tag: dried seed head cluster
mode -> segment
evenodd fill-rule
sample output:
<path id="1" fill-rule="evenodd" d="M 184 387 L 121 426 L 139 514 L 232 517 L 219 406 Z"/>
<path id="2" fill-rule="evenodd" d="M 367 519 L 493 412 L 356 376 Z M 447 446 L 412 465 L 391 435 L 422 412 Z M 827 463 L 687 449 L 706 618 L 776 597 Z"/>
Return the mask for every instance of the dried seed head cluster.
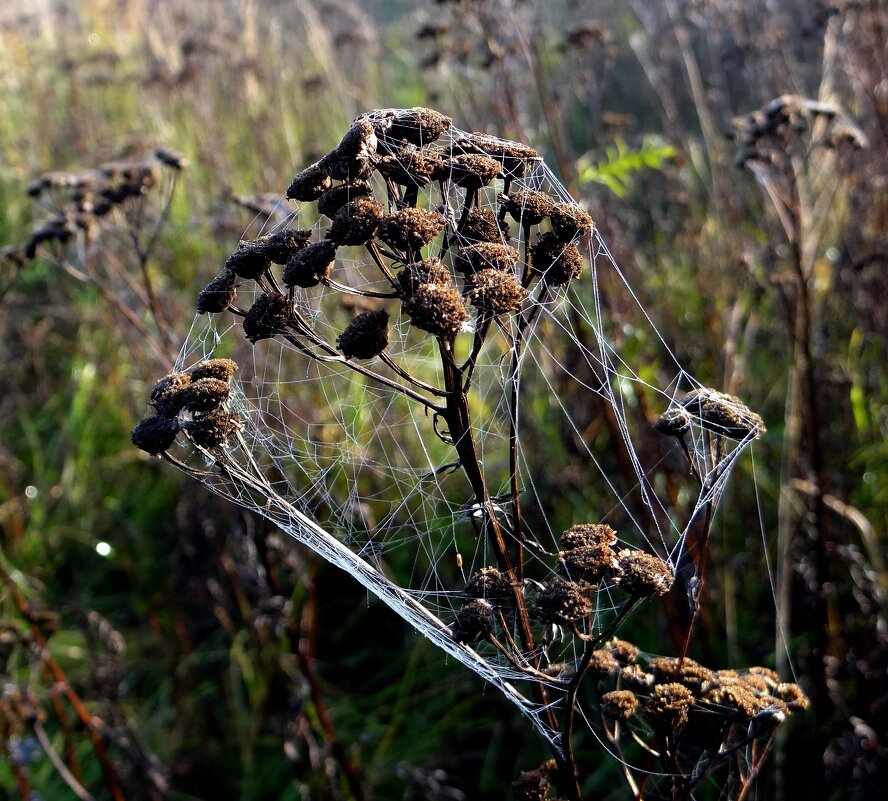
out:
<path id="1" fill-rule="evenodd" d="M 484 269 L 467 276 L 465 285 L 467 298 L 472 305 L 496 315 L 518 311 L 527 296 L 527 292 L 514 275 L 495 269 Z"/>
<path id="2" fill-rule="evenodd" d="M 735 440 L 744 440 L 748 438 L 757 438 L 764 434 L 766 430 L 762 418 L 750 410 L 738 397 L 707 388 L 702 388 L 689 393 L 679 402 L 686 413 L 705 430 Z"/>
<path id="3" fill-rule="evenodd" d="M 240 430 L 240 419 L 227 409 L 231 383 L 237 366 L 231 359 L 211 359 L 200 362 L 187 371 L 171 373 L 158 380 L 152 388 L 149 399 L 156 413 L 143 419 L 132 430 L 133 445 L 153 455 L 164 453 L 171 447 L 180 431 L 185 430 L 196 445 L 206 448 L 224 446 L 230 437 Z"/>
<path id="4" fill-rule="evenodd" d="M 592 610 L 595 589 L 594 585 L 582 584 L 576 582 L 555 579 L 543 585 L 534 599 L 533 610 L 537 619 L 544 623 L 558 625 L 575 623 L 588 617 Z"/>
<path id="5" fill-rule="evenodd" d="M 462 247 L 454 261 L 454 269 L 465 275 L 470 275 L 481 270 L 491 269 L 503 271 L 512 271 L 518 261 L 518 251 L 509 245 L 498 243 L 481 242 Z"/>
<path id="6" fill-rule="evenodd" d="M 457 335 L 469 318 L 460 293 L 455 287 L 437 284 L 425 284 L 416 288 L 412 295 L 404 301 L 402 308 L 416 327 L 443 339 L 451 339 Z"/>
<path id="7" fill-rule="evenodd" d="M 465 602 L 457 614 L 454 637 L 458 642 L 469 644 L 476 643 L 493 632 L 495 624 L 495 615 L 493 606 L 486 600 L 482 598 L 474 598 Z"/>
<path id="8" fill-rule="evenodd" d="M 641 597 L 653 595 L 663 595 L 671 588 L 674 577 L 672 568 L 659 557 L 639 551 L 622 549 L 617 556 L 619 565 L 618 582 L 622 588 L 633 595 Z"/>
<path id="9" fill-rule="evenodd" d="M 384 310 L 370 310 L 357 315 L 339 337 L 337 341 L 337 346 L 347 358 L 368 359 L 376 357 L 387 347 L 389 340 L 388 324 L 390 315 Z"/>
<path id="10" fill-rule="evenodd" d="M 444 217 L 439 212 L 409 207 L 400 210 L 384 218 L 379 227 L 379 238 L 391 247 L 401 251 L 416 252 L 433 240 L 444 229 Z"/>
<path id="11" fill-rule="evenodd" d="M 495 567 L 484 567 L 477 571 L 470 579 L 465 588 L 465 595 L 471 598 L 484 598 L 495 605 L 511 603 L 514 599 L 512 586 L 507 577 Z"/>

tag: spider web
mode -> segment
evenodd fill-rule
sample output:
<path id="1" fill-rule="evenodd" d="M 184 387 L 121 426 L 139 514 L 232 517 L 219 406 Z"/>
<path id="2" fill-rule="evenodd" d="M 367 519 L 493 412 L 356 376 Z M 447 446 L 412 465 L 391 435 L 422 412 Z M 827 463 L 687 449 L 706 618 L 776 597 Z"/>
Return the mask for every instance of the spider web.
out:
<path id="1" fill-rule="evenodd" d="M 246 344 L 239 318 L 226 314 L 196 316 L 176 365 L 180 371 L 207 357 L 232 356 L 239 365 L 229 406 L 243 419 L 243 431 L 227 453 L 244 471 L 225 470 L 180 440 L 175 456 L 214 491 L 269 518 L 295 538 L 347 572 L 427 638 L 500 689 L 556 748 L 564 746 L 544 716 L 544 705 L 530 690 L 533 683 L 547 684 L 552 706 L 564 703 L 556 665 L 577 665 L 582 646 L 550 628 L 535 646 L 536 670 L 529 676 L 487 641 L 469 645 L 454 639 L 454 624 L 468 579 L 481 568 L 497 564 L 480 508 L 440 415 L 369 373 L 405 383 L 376 358 L 360 373 L 348 359 L 313 360 L 280 336 Z M 717 436 L 691 405 L 683 452 L 676 440 L 651 433 L 651 418 L 678 407 L 688 393 L 704 390 L 671 350 L 595 228 L 575 240 L 583 256 L 583 274 L 566 286 L 533 287 L 519 313 L 498 316 L 490 325 L 467 392 L 474 441 L 495 508 L 509 521 L 518 501 L 525 535 L 521 579 L 530 594 L 555 577 L 561 532 L 574 523 L 608 523 L 617 531 L 617 546 L 656 554 L 675 571 L 695 569 L 687 554 L 688 537 L 704 513 L 718 504 L 737 459 L 754 438 Z M 429 386 L 443 387 L 441 359 L 434 338 L 413 325 L 397 301 L 350 294 L 323 285 L 294 291 L 292 300 L 319 340 L 333 346 L 357 310 L 385 307 L 391 314 L 387 353 L 405 373 Z M 444 232 L 422 250 L 426 257 L 439 254 L 448 266 L 456 247 L 445 249 L 466 194 L 452 184 L 430 184 L 419 191 L 417 207 L 441 210 L 448 222 Z M 363 249 L 339 248 L 335 276 L 338 283 L 385 295 L 392 287 Z M 511 191 L 543 192 L 558 202 L 575 203 L 542 160 L 535 159 L 528 173 L 511 181 Z M 625 599 L 618 586 L 605 579 L 597 587 L 590 625 L 593 633 L 608 629 Z M 274 228 L 247 232 L 255 236 L 289 228 L 310 228 L 313 242 L 323 240 L 330 223 L 305 202 Z M 528 248 L 539 233 L 512 222 L 503 241 L 518 250 L 517 278 Z M 475 311 L 456 338 L 455 351 L 467 359 L 482 315 Z M 500 180 L 480 190 L 477 207 L 499 213 Z M 680 504 L 663 475 L 676 465 L 698 482 L 684 481 Z M 438 139 L 438 147 L 455 154 L 468 133 L 451 127 Z M 394 210 L 398 200 L 378 177 L 373 178 L 374 195 Z M 639 340 L 658 354 L 656 372 L 635 357 Z M 261 292 L 244 282 L 237 301 L 244 307 Z M 510 437 L 513 427 L 517 494 L 512 491 Z M 400 143 L 381 141 L 397 154 Z"/>

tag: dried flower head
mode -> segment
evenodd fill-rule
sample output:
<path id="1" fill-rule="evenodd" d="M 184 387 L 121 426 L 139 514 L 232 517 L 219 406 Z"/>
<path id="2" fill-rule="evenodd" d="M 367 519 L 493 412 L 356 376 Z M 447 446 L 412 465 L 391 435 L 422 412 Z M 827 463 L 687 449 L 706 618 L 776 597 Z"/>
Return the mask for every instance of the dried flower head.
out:
<path id="1" fill-rule="evenodd" d="M 500 219 L 490 210 L 475 207 L 467 215 L 460 230 L 454 235 L 454 240 L 463 244 L 477 242 L 504 244 L 508 240 L 510 233 L 508 223 Z"/>
<path id="2" fill-rule="evenodd" d="M 493 632 L 495 624 L 495 618 L 493 606 L 483 598 L 475 598 L 464 603 L 456 616 L 454 639 L 458 642 L 469 644 L 476 643 Z"/>
<path id="3" fill-rule="evenodd" d="M 654 429 L 660 433 L 669 436 L 681 436 L 689 430 L 691 422 L 691 417 L 684 408 L 677 406 L 669 409 L 660 416 L 654 423 Z"/>
<path id="4" fill-rule="evenodd" d="M 536 616 L 541 622 L 553 624 L 573 623 L 588 617 L 592 610 L 595 589 L 593 585 L 580 584 L 575 582 L 556 579 L 543 585 L 535 597 L 533 604 L 533 610 Z"/>
<path id="5" fill-rule="evenodd" d="M 434 258 L 408 264 L 398 277 L 398 286 L 404 298 L 408 298 L 421 286 L 425 284 L 434 284 L 444 286 L 453 286 L 453 277 L 448 268 L 441 263 L 439 259 Z"/>
<path id="6" fill-rule="evenodd" d="M 621 665 L 629 665 L 637 663 L 640 653 L 640 649 L 632 643 L 615 637 L 610 640 L 606 646 L 608 650 Z"/>
<path id="7" fill-rule="evenodd" d="M 762 418 L 750 410 L 738 397 L 707 388 L 702 388 L 688 393 L 681 401 L 681 406 L 705 429 L 731 439 L 742 440 L 749 437 L 758 438 L 766 431 Z"/>
<path id="8" fill-rule="evenodd" d="M 299 172 L 293 179 L 286 191 L 286 197 L 301 202 L 308 202 L 316 200 L 333 186 L 330 175 L 321 167 L 319 163 L 315 163 Z"/>
<path id="9" fill-rule="evenodd" d="M 595 584 L 599 582 L 606 576 L 619 575 L 620 565 L 612 549 L 606 545 L 590 545 L 577 547 L 566 551 L 558 552 L 558 571 L 568 579 L 583 583 Z"/>
<path id="10" fill-rule="evenodd" d="M 264 274 L 269 269 L 271 261 L 265 247 L 265 238 L 257 240 L 247 241 L 241 241 L 238 247 L 226 260 L 225 267 L 241 278 L 255 280 Z"/>
<path id="11" fill-rule="evenodd" d="M 133 429 L 131 435 L 132 443 L 138 448 L 152 455 L 163 453 L 171 447 L 180 428 L 178 421 L 174 418 L 165 417 L 160 415 L 143 418 Z"/>
<path id="12" fill-rule="evenodd" d="M 183 427 L 195 444 L 204 448 L 212 448 L 226 445 L 230 437 L 240 430 L 242 424 L 238 415 L 222 409 L 215 409 L 206 414 L 184 423 Z"/>
<path id="13" fill-rule="evenodd" d="M 694 702 L 692 693 L 683 685 L 676 683 L 668 683 L 655 686 L 644 706 L 644 713 L 651 725 L 657 730 L 664 733 L 675 733 L 688 722 L 689 711 Z"/>
<path id="14" fill-rule="evenodd" d="M 425 284 L 420 286 L 407 298 L 403 302 L 403 310 L 409 317 L 413 325 L 437 337 L 448 339 L 455 337 L 469 318 L 459 292 L 452 286 L 437 284 Z"/>
<path id="15" fill-rule="evenodd" d="M 422 107 L 415 107 L 410 109 L 400 109 L 396 111 L 388 118 L 384 133 L 388 138 L 398 141 L 405 140 L 409 143 L 420 147 L 435 141 L 445 131 L 450 129 L 452 125 L 452 119 L 434 110 Z"/>
<path id="16" fill-rule="evenodd" d="M 185 399 L 183 409 L 193 413 L 200 413 L 215 410 L 228 400 L 230 389 L 228 382 L 210 377 L 204 377 L 193 381 L 180 391 Z"/>
<path id="17" fill-rule="evenodd" d="M 611 545 L 615 543 L 617 538 L 615 530 L 607 524 L 595 524 L 585 523 L 574 525 L 564 532 L 560 539 L 560 548 L 565 551 L 584 546 L 601 545 Z"/>
<path id="18" fill-rule="evenodd" d="M 774 690 L 774 694 L 777 698 L 785 703 L 790 710 L 795 711 L 804 711 L 809 707 L 810 703 L 809 699 L 798 685 L 794 683 L 779 683 Z"/>
<path id="19" fill-rule="evenodd" d="M 513 782 L 511 786 L 513 798 L 517 801 L 544 801 L 552 785 L 553 779 L 557 772 L 557 766 L 554 760 L 548 760 L 539 767 L 530 771 L 522 771 L 519 775 L 518 779 Z"/>
<path id="20" fill-rule="evenodd" d="M 673 657 L 655 657 L 648 662 L 648 669 L 653 673 L 656 684 L 679 683 L 686 687 L 695 694 L 699 694 L 707 683 L 712 681 L 714 674 L 712 670 L 701 665 L 688 657 L 681 659 Z"/>
<path id="21" fill-rule="evenodd" d="M 379 227 L 379 238 L 391 247 L 401 251 L 416 252 L 431 241 L 442 231 L 445 221 L 443 215 L 436 211 L 414 208 L 403 208 L 383 218 Z"/>
<path id="22" fill-rule="evenodd" d="M 553 199 L 546 193 L 529 190 L 516 192 L 509 194 L 500 194 L 499 200 L 504 210 L 512 216 L 515 221 L 522 225 L 527 226 L 538 224 L 550 214 L 555 205 Z"/>
<path id="23" fill-rule="evenodd" d="M 639 551 L 624 549 L 618 553 L 620 572 L 618 582 L 621 587 L 631 594 L 642 597 L 652 595 L 663 595 L 671 588 L 674 577 L 672 568 L 659 557 Z"/>
<path id="24" fill-rule="evenodd" d="M 188 372 L 193 382 L 205 378 L 213 378 L 224 382 L 229 385 L 237 368 L 237 364 L 233 360 L 225 358 L 217 358 L 202 361 L 192 367 Z"/>
<path id="25" fill-rule="evenodd" d="M 468 275 L 481 270 L 492 269 L 504 271 L 512 271 L 518 260 L 518 250 L 506 244 L 485 242 L 463 246 L 454 258 L 453 263 L 455 271 Z"/>
<path id="26" fill-rule="evenodd" d="M 465 284 L 466 296 L 472 305 L 496 315 L 518 311 L 527 296 L 527 292 L 513 274 L 493 269 L 483 269 L 468 276 Z"/>
<path id="27" fill-rule="evenodd" d="M 446 174 L 444 156 L 435 149 L 426 148 L 420 151 L 405 150 L 381 157 L 377 164 L 377 169 L 380 174 L 399 186 L 414 187 L 422 187 L 434 180 L 438 180 Z"/>
<path id="28" fill-rule="evenodd" d="M 183 410 L 188 399 L 187 390 L 191 383 L 190 376 L 183 382 L 178 379 L 179 374 L 172 374 L 157 382 L 151 394 L 151 404 L 159 415 L 169 418 L 174 418 Z M 169 379 L 173 379 L 161 390 L 160 386 Z"/>
<path id="29" fill-rule="evenodd" d="M 264 293 L 256 300 L 243 318 L 242 325 L 245 337 L 253 343 L 266 338 L 271 338 L 285 331 L 292 312 L 290 301 L 283 295 L 276 293 L 270 294 Z"/>
<path id="30" fill-rule="evenodd" d="M 196 306 L 198 313 L 221 313 L 228 309 L 237 297 L 237 274 L 226 268 L 201 290 L 197 299 Z"/>
<path id="31" fill-rule="evenodd" d="M 562 241 L 568 242 L 585 233 L 591 231 L 594 222 L 591 217 L 580 205 L 573 203 L 556 203 L 548 214 L 553 232 Z"/>
<path id="32" fill-rule="evenodd" d="M 508 603 L 515 599 L 512 586 L 507 577 L 495 567 L 484 567 L 474 573 L 467 584 L 464 592 L 468 597 L 485 599 L 496 605 Z"/>
<path id="33" fill-rule="evenodd" d="M 639 707 L 639 703 L 633 692 L 626 690 L 615 690 L 606 693 L 601 696 L 600 703 L 601 714 L 608 719 L 625 721 L 635 714 Z"/>
<path id="34" fill-rule="evenodd" d="M 780 678 L 776 671 L 770 668 L 762 666 L 752 666 L 747 669 L 748 676 L 757 676 L 763 678 L 768 689 L 773 690 L 780 682 Z"/>
<path id="35" fill-rule="evenodd" d="M 311 237 L 311 231 L 302 229 L 285 229 L 264 238 L 264 250 L 272 262 L 279 265 L 285 265 L 293 256 L 307 245 Z"/>
<path id="36" fill-rule="evenodd" d="M 282 280 L 286 286 L 294 286 L 305 288 L 316 286 L 332 275 L 336 254 L 337 244 L 330 240 L 323 240 L 308 246 L 298 252 L 287 262 L 282 273 Z"/>
<path id="37" fill-rule="evenodd" d="M 531 259 L 534 270 L 544 276 L 544 280 L 551 286 L 562 286 L 577 278 L 582 274 L 583 262 L 579 249 L 574 245 L 565 243 L 553 232 L 548 232 L 541 235 L 538 240 L 531 248 Z"/>
<path id="38" fill-rule="evenodd" d="M 346 358 L 368 359 L 376 357 L 388 346 L 389 338 L 389 332 L 388 328 L 389 316 L 388 312 L 384 310 L 372 310 L 358 314 L 340 335 L 337 341 L 337 346 Z"/>
<path id="39" fill-rule="evenodd" d="M 152 387 L 149 397 L 152 404 L 161 399 L 163 395 L 172 390 L 178 390 L 188 385 L 191 381 L 191 375 L 184 372 L 172 372 L 167 375 L 157 380 Z"/>
<path id="40" fill-rule="evenodd" d="M 319 167 L 327 172 L 333 178 L 339 180 L 355 180 L 368 178 L 372 170 L 374 158 L 376 154 L 377 138 L 373 126 L 368 120 L 358 119 L 352 125 L 334 150 L 318 162 Z"/>
<path id="41" fill-rule="evenodd" d="M 317 209 L 319 213 L 324 215 L 332 220 L 343 207 L 348 203 L 361 197 L 371 196 L 372 192 L 370 185 L 363 181 L 356 181 L 343 183 L 333 187 L 324 193 L 317 201 Z"/>
<path id="42" fill-rule="evenodd" d="M 654 685 L 654 678 L 653 674 L 646 671 L 638 664 L 631 664 L 624 667 L 620 670 L 620 680 L 626 687 L 636 692 L 644 692 Z"/>
<path id="43" fill-rule="evenodd" d="M 154 158 L 162 165 L 176 171 L 180 171 L 187 166 L 188 162 L 184 154 L 169 147 L 163 146 L 154 147 L 153 154 Z"/>
<path id="44" fill-rule="evenodd" d="M 338 245 L 345 246 L 358 246 L 366 244 L 375 234 L 384 213 L 382 206 L 374 199 L 370 197 L 360 197 L 349 202 L 338 211 L 327 232 L 326 237 Z"/>
<path id="45" fill-rule="evenodd" d="M 507 179 L 520 177 L 526 174 L 533 163 L 540 160 L 539 152 L 528 146 L 520 143 L 500 139 L 483 133 L 473 133 L 459 137 L 454 146 L 467 153 L 474 153 L 483 154 L 492 158 L 499 163 L 499 176 Z"/>
<path id="46" fill-rule="evenodd" d="M 609 649 L 604 648 L 594 650 L 589 658 L 588 671 L 594 676 L 600 678 L 614 674 L 619 670 L 620 666 L 618 662 Z"/>
<path id="47" fill-rule="evenodd" d="M 486 156 L 475 154 L 461 154 L 449 159 L 444 163 L 450 180 L 457 185 L 468 190 L 476 190 L 489 184 L 498 174 L 500 170 L 499 164 L 494 160 Z"/>

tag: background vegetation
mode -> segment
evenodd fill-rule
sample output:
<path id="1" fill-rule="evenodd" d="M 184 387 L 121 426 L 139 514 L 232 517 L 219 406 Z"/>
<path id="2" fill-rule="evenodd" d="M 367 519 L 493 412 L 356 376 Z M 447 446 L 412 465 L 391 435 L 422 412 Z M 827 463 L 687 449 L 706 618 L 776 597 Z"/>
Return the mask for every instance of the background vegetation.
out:
<path id="1" fill-rule="evenodd" d="M 97 798 L 506 798 L 510 781 L 546 755 L 505 705 L 352 585 L 272 529 L 141 456 L 128 441 L 152 378 L 168 368 L 192 314 L 192 301 L 252 219 L 263 192 L 280 193 L 296 171 L 333 146 L 356 114 L 375 107 L 430 105 L 462 126 L 532 143 L 588 209 L 667 341 L 702 382 L 739 395 L 764 416 L 769 430 L 721 513 L 711 551 L 709 595 L 694 654 L 708 665 L 767 664 L 787 675 L 791 658 L 813 707 L 792 722 L 761 781 L 762 797 L 875 798 L 888 784 L 888 634 L 884 614 L 886 524 L 888 520 L 888 60 L 888 5 L 882 0 L 793 1 L 661 0 L 313 3 L 308 0 L 47 0 L 3 3 L 0 16 L 0 246 L 24 243 L 52 208 L 29 198 L 25 188 L 46 170 L 78 170 L 121 159 L 147 159 L 159 144 L 185 153 L 189 166 L 146 193 L 143 219 L 119 209 L 80 253 L 53 241 L 25 264 L 11 248 L 0 259 L 0 527 L 0 671 L 0 786 L 12 797 L 66 798 L 80 785 Z M 811 147 L 814 130 L 783 144 L 762 184 L 737 162 L 745 144 L 724 136 L 734 120 L 787 93 L 841 106 L 865 136 Z M 589 797 L 624 798 L 616 767 L 603 758 Z M 654 650 L 675 650 L 667 618 L 631 634 Z M 655 343 L 637 341 L 636 361 L 658 361 Z M 155 220 L 164 221 L 157 242 L 147 248 Z M 762 543 L 754 487 L 765 515 Z M 781 626 L 790 655 L 778 646 Z"/>

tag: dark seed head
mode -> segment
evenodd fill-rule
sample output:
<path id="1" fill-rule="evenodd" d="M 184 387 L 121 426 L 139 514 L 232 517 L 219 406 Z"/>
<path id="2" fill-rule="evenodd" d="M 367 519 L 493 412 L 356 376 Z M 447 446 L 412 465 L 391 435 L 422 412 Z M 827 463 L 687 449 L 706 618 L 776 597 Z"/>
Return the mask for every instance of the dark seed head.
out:
<path id="1" fill-rule="evenodd" d="M 452 286 L 436 284 L 425 284 L 418 287 L 409 298 L 403 301 L 403 310 L 409 317 L 413 325 L 437 337 L 448 339 L 455 338 L 468 318 L 460 293 Z"/>
<path id="2" fill-rule="evenodd" d="M 593 225 L 593 221 L 590 215 L 579 205 L 570 203 L 558 203 L 553 206 L 548 215 L 552 226 L 552 230 L 559 239 L 566 242 L 570 242 L 579 235 L 591 230 Z"/>
<path id="3" fill-rule="evenodd" d="M 375 200 L 369 197 L 360 197 L 344 205 L 335 216 L 326 235 L 328 239 L 341 246 L 358 246 L 366 244 L 375 234 L 384 213 L 382 206 Z"/>
<path id="4" fill-rule="evenodd" d="M 283 294 L 262 294 L 254 303 L 243 318 L 242 325 L 245 336 L 250 342 L 254 343 L 261 339 L 272 338 L 285 330 L 291 315 L 291 306 L 289 301 Z"/>
<path id="5" fill-rule="evenodd" d="M 531 249 L 531 256 L 533 269 L 544 276 L 544 280 L 551 286 L 562 286 L 579 277 L 582 272 L 583 262 L 581 254 L 575 245 L 563 243 L 553 232 L 547 232 L 540 236 L 537 242 Z"/>
<path id="6" fill-rule="evenodd" d="M 172 372 L 155 382 L 150 392 L 150 399 L 152 403 L 160 399 L 166 393 L 171 390 L 178 390 L 188 385 L 191 381 L 191 377 L 188 373 L 180 372 Z"/>
<path id="7" fill-rule="evenodd" d="M 234 435 L 241 427 L 241 422 L 239 416 L 222 409 L 217 409 L 185 423 L 183 427 L 197 446 L 205 448 L 211 448 L 225 445 L 230 437 Z"/>
<path id="8" fill-rule="evenodd" d="M 434 284 L 448 287 L 453 285 L 453 278 L 448 268 L 443 265 L 436 257 L 428 260 L 410 263 L 398 277 L 398 285 L 403 297 L 408 298 L 421 286 L 427 284 Z"/>
<path id="9" fill-rule="evenodd" d="M 282 280 L 286 286 L 294 286 L 305 288 L 316 286 L 332 275 L 336 252 L 336 244 L 330 240 L 323 240 L 308 246 L 298 252 L 288 261 L 282 273 Z"/>
<path id="10" fill-rule="evenodd" d="M 558 571 L 568 579 L 576 582 L 592 584 L 598 583 L 606 576 L 614 576 L 619 574 L 620 566 L 612 549 L 606 545 L 583 546 L 560 552 L 558 556 Z"/>
<path id="11" fill-rule="evenodd" d="M 510 273 L 494 269 L 483 269 L 468 276 L 465 286 L 467 298 L 472 305 L 497 315 L 512 312 L 518 311 L 528 294 L 516 277 Z"/>
<path id="12" fill-rule="evenodd" d="M 266 251 L 264 239 L 249 241 L 242 241 L 237 248 L 228 258 L 225 263 L 226 268 L 242 278 L 255 280 L 264 274 L 271 264 L 271 259 Z"/>
<path id="13" fill-rule="evenodd" d="M 616 532 L 608 524 L 594 524 L 587 523 L 574 525 L 563 533 L 560 539 L 560 548 L 565 551 L 583 546 L 606 545 L 611 545 L 617 541 Z"/>
<path id="14" fill-rule="evenodd" d="M 499 175 L 504 178 L 517 178 L 526 174 L 534 162 L 539 161 L 540 157 L 537 151 L 526 145 L 501 139 L 482 133 L 472 133 L 461 137 L 456 141 L 454 146 L 466 153 L 476 153 L 486 155 L 497 161 L 499 168 Z"/>
<path id="15" fill-rule="evenodd" d="M 590 673 L 598 678 L 602 678 L 609 675 L 615 674 L 621 667 L 609 650 L 605 649 L 596 649 L 591 655 L 588 666 Z"/>
<path id="16" fill-rule="evenodd" d="M 307 245 L 311 237 L 311 231 L 302 229 L 285 229 L 265 238 L 264 246 L 266 254 L 274 264 L 285 265 L 293 256 Z"/>
<path id="17" fill-rule="evenodd" d="M 159 146 L 154 149 L 153 154 L 156 159 L 163 165 L 173 170 L 178 171 L 186 167 L 188 163 L 186 157 L 181 153 L 169 147 L 163 146 Z"/>
<path id="18" fill-rule="evenodd" d="M 480 598 L 476 598 L 466 602 L 456 615 L 454 638 L 459 642 L 466 644 L 472 644 L 476 643 L 493 632 L 495 623 L 494 609 L 488 601 Z"/>
<path id="19" fill-rule="evenodd" d="M 376 152 L 377 140 L 373 126 L 369 121 L 359 119 L 354 122 L 335 149 L 321 160 L 317 165 L 332 177 L 338 180 L 354 180 L 367 178 L 372 171 L 374 157 Z"/>
<path id="20" fill-rule="evenodd" d="M 176 419 L 159 416 L 146 417 L 136 425 L 131 434 L 131 440 L 136 447 L 152 455 L 156 455 L 166 451 L 172 445 L 179 430 L 179 424 Z"/>
<path id="21" fill-rule="evenodd" d="M 445 162 L 445 168 L 451 180 L 457 185 L 469 190 L 475 190 L 487 185 L 498 175 L 500 168 L 496 161 L 486 156 L 475 154 L 461 154 L 449 159 Z"/>
<path id="22" fill-rule="evenodd" d="M 190 412 L 199 414 L 218 408 L 228 400 L 230 390 L 228 382 L 213 377 L 205 377 L 193 381 L 181 391 L 185 398 L 184 409 Z"/>
<path id="23" fill-rule="evenodd" d="M 389 333 L 388 329 L 389 315 L 385 310 L 365 311 L 356 316 L 339 337 L 337 341 L 337 346 L 347 358 L 368 359 L 376 357 L 387 347 L 389 340 Z"/>
<path id="24" fill-rule="evenodd" d="M 628 665 L 637 663 L 640 653 L 640 649 L 632 643 L 615 637 L 610 640 L 606 645 L 608 650 L 621 665 Z"/>
<path id="25" fill-rule="evenodd" d="M 688 722 L 689 711 L 693 704 L 693 697 L 690 691 L 682 685 L 677 683 L 656 685 L 644 707 L 645 716 L 653 727 L 659 731 L 666 733 L 675 733 Z"/>
<path id="26" fill-rule="evenodd" d="M 662 414 L 656 421 L 653 426 L 655 430 L 664 435 L 679 437 L 688 431 L 691 423 L 691 418 L 687 411 L 680 407 L 672 407 Z"/>
<path id="27" fill-rule="evenodd" d="M 192 381 L 196 381 L 205 378 L 213 378 L 224 382 L 229 385 L 237 368 L 237 364 L 233 360 L 225 358 L 218 358 L 216 359 L 211 359 L 200 362 L 191 368 L 188 373 Z"/>
<path id="28" fill-rule="evenodd" d="M 454 258 L 454 269 L 465 275 L 487 269 L 493 269 L 503 271 L 512 271 L 518 260 L 518 251 L 509 245 L 493 243 L 475 243 L 461 248 Z"/>
<path id="29" fill-rule="evenodd" d="M 220 313 L 229 308 L 236 298 L 237 294 L 237 277 L 235 273 L 226 268 L 201 290 L 198 296 L 196 305 L 198 313 Z"/>
<path id="30" fill-rule="evenodd" d="M 454 237 L 455 241 L 462 244 L 481 242 L 503 244 L 509 239 L 510 233 L 508 224 L 503 220 L 499 220 L 489 209 L 473 208 L 466 217 L 462 229 L 457 232 Z"/>
<path id="31" fill-rule="evenodd" d="M 301 202 L 308 202 L 316 200 L 332 187 L 332 181 L 329 175 L 319 164 L 315 163 L 298 173 L 287 188 L 286 197 Z"/>
<path id="32" fill-rule="evenodd" d="M 514 801 L 543 801 L 548 794 L 557 771 L 555 760 L 549 760 L 538 768 L 530 771 L 522 771 L 519 775 L 518 779 L 512 782 L 511 788 Z"/>
<path id="33" fill-rule="evenodd" d="M 422 187 L 435 180 L 445 173 L 444 158 L 436 149 L 428 148 L 422 150 L 412 151 L 406 150 L 380 158 L 377 164 L 378 172 L 399 186 Z"/>
<path id="34" fill-rule="evenodd" d="M 485 567 L 475 572 L 465 587 L 465 594 L 471 598 L 482 598 L 496 605 L 507 604 L 514 600 L 514 595 L 511 584 L 506 576 L 495 567 Z"/>
<path id="35" fill-rule="evenodd" d="M 360 197 L 372 195 L 371 187 L 365 181 L 357 181 L 340 184 L 326 191 L 317 201 L 318 212 L 332 219 L 347 203 Z"/>
<path id="36" fill-rule="evenodd" d="M 762 418 L 750 410 L 738 397 L 707 388 L 702 388 L 688 393 L 681 401 L 681 405 L 704 429 L 734 440 L 743 440 L 747 438 L 758 438 L 766 431 Z"/>
<path id="37" fill-rule="evenodd" d="M 386 137 L 396 141 L 405 140 L 409 143 L 421 147 L 435 141 L 444 132 L 452 127 L 452 119 L 434 110 L 421 107 L 397 110 L 388 121 L 385 132 Z"/>
<path id="38" fill-rule="evenodd" d="M 633 595 L 643 597 L 653 595 L 662 595 L 669 591 L 672 585 L 674 577 L 672 568 L 659 557 L 639 551 L 624 549 L 617 556 L 621 572 L 618 581 L 622 588 Z"/>
<path id="39" fill-rule="evenodd" d="M 595 586 L 556 579 L 545 584 L 537 594 L 533 604 L 533 610 L 537 618 L 544 623 L 557 624 L 574 623 L 587 617 L 591 613 Z"/>
<path id="40" fill-rule="evenodd" d="M 416 252 L 431 241 L 440 233 L 444 226 L 444 217 L 439 212 L 416 208 L 405 208 L 383 218 L 379 227 L 379 238 L 391 247 L 403 251 Z"/>
<path id="41" fill-rule="evenodd" d="M 615 690 L 606 693 L 601 696 L 600 707 L 602 716 L 611 720 L 620 720 L 625 721 L 635 714 L 638 709 L 639 705 L 637 698 L 631 691 L 625 690 Z"/>
<path id="42" fill-rule="evenodd" d="M 543 192 L 533 191 L 519 191 L 508 195 L 500 194 L 499 200 L 506 211 L 520 224 L 524 226 L 534 225 L 539 223 L 550 214 L 555 204 L 551 197 Z"/>

